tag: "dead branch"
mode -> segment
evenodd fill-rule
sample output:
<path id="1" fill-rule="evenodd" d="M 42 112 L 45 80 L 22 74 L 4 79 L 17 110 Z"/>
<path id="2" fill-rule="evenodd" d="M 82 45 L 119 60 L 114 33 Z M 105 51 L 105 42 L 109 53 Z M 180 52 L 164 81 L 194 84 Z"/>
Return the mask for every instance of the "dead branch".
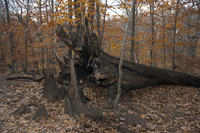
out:
<path id="1" fill-rule="evenodd" d="M 15 77 L 8 77 L 4 80 L 12 80 L 21 79 L 25 79 L 32 80 L 36 82 L 40 82 L 44 79 L 46 78 L 44 77 L 42 77 L 38 79 L 34 77 L 30 76 L 32 77 L 28 76 L 19 76 Z"/>

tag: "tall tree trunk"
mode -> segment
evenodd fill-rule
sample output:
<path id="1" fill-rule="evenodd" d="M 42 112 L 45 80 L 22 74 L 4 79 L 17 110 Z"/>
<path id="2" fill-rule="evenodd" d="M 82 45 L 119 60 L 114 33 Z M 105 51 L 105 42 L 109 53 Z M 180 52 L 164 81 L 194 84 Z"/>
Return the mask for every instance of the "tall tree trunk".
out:
<path id="1" fill-rule="evenodd" d="M 27 35 L 28 35 L 26 30 L 25 34 L 26 38 L 25 39 L 25 72 L 27 72 L 28 63 L 27 60 L 27 45 L 28 41 L 26 40 L 28 40 Z M 27 30 L 27 25 L 26 28 Z"/>
<path id="2" fill-rule="evenodd" d="M 135 49 L 134 48 L 135 42 L 134 37 L 135 39 L 135 10 L 136 6 L 135 8 L 136 3 L 135 0 L 134 1 L 133 5 L 134 3 L 133 7 L 132 18 L 132 26 L 131 39 L 131 61 L 134 62 L 134 57 L 135 59 L 134 55 Z"/>
<path id="3" fill-rule="evenodd" d="M 80 1 L 78 0 L 74 0 L 74 7 L 75 13 L 75 17 L 77 28 L 77 33 L 79 33 L 81 28 L 81 16 L 80 5 Z M 76 58 L 76 54 L 74 51 L 74 58 Z M 78 9 L 79 9 L 79 10 L 78 11 Z"/>
<path id="4" fill-rule="evenodd" d="M 78 0 L 74 0 L 74 4 L 75 16 L 77 27 L 77 32 L 80 32 L 78 30 L 80 29 L 81 23 L 81 16 L 80 5 L 80 1 Z M 79 10 L 78 11 L 78 9 L 79 9 Z"/>
<path id="5" fill-rule="evenodd" d="M 151 14 L 150 12 L 151 18 L 151 49 L 150 54 L 151 62 L 151 66 L 155 66 L 155 50 L 154 35 L 154 0 L 151 4 L 150 2 L 150 10 Z"/>
<path id="6" fill-rule="evenodd" d="M 127 34 L 130 22 L 131 15 L 132 15 L 135 4 L 135 0 L 133 0 L 130 13 L 129 14 L 129 19 L 127 20 L 126 29 L 124 37 L 122 46 L 121 51 L 121 55 L 119 65 L 119 74 L 118 85 L 117 89 L 118 87 L 117 92 L 117 96 L 115 100 L 114 105 L 113 107 L 116 108 L 119 101 L 120 95 L 121 97 L 121 92 L 122 78 L 122 73 L 123 75 L 122 71 L 122 67 L 124 52 L 124 48 L 126 41 Z"/>
<path id="7" fill-rule="evenodd" d="M 163 51 L 164 64 L 164 70 L 165 68 L 165 25 L 164 12 L 162 7 L 162 12 L 163 26 L 163 49 L 164 53 Z M 163 4 L 164 2 L 164 0 L 163 0 Z"/>
<path id="8" fill-rule="evenodd" d="M 13 58 L 14 58 L 14 49 L 13 51 L 14 48 L 12 42 L 12 32 L 9 32 L 10 45 L 11 49 L 11 57 L 12 69 L 12 73 L 16 72 L 15 71 L 15 66 Z M 10 22 L 9 9 L 7 0 L 4 0 L 6 7 L 7 17 L 8 25 L 10 25 Z"/>
<path id="9" fill-rule="evenodd" d="M 102 49 L 103 34 L 104 32 L 105 19 L 107 7 L 107 0 L 105 0 L 105 9 L 104 16 L 103 20 L 102 29 L 101 37 L 99 43 Z M 110 45 L 108 46 L 110 47 Z M 108 49 L 110 50 L 110 48 Z"/>
<path id="10" fill-rule="evenodd" d="M 136 0 L 135 1 L 135 23 L 137 23 L 137 21 L 136 17 L 140 17 L 138 15 L 138 8 L 137 10 L 138 7 L 136 1 Z M 135 49 L 134 55 L 136 64 L 137 63 L 139 63 L 139 59 L 138 54 L 136 51 L 138 49 L 133 48 Z M 139 45 L 139 44 L 138 40 L 135 44 Z M 137 29 L 136 30 L 136 25 L 135 28 L 135 33 Z"/>
<path id="11" fill-rule="evenodd" d="M 27 0 L 27 9 L 26 22 L 26 27 L 25 38 L 26 36 L 25 41 L 25 72 L 27 72 L 28 64 L 27 59 L 28 57 L 27 52 L 28 38 L 28 28 L 29 14 L 28 16 L 29 10 L 29 0 Z"/>
<path id="12" fill-rule="evenodd" d="M 54 0 L 51 0 L 51 12 L 52 20 L 54 20 L 53 13 L 54 15 Z"/>
<path id="13" fill-rule="evenodd" d="M 100 19 L 100 14 L 99 1 L 97 0 L 96 3 L 96 7 L 97 21 L 97 25 L 98 37 L 100 41 L 101 38 L 100 25 L 101 17 Z M 99 48 L 101 48 L 101 44 L 100 42 Z"/>
<path id="14" fill-rule="evenodd" d="M 69 21 L 70 19 L 69 24 L 69 28 L 72 33 L 72 22 L 71 24 L 72 18 L 72 7 L 71 3 L 72 5 L 72 0 L 67 1 L 69 2 L 68 5 Z M 68 52 L 69 59 L 70 58 L 72 58 L 72 51 L 69 47 Z"/>
<path id="15" fill-rule="evenodd" d="M 93 0 L 89 0 L 88 14 L 89 21 L 92 26 L 93 26 L 94 16 L 94 11 L 95 1 Z"/>
<path id="16" fill-rule="evenodd" d="M 42 26 L 42 14 L 41 7 L 42 3 L 41 5 L 41 0 L 39 0 L 39 16 L 40 26 Z M 41 59 L 42 67 L 42 71 L 43 69 L 43 65 L 45 61 L 44 56 L 44 48 L 41 49 L 42 61 Z M 40 32 L 39 35 L 39 41 L 37 42 L 41 43 L 42 41 L 41 37 L 42 39 L 42 32 Z M 48 12 L 47 14 L 47 21 L 48 19 Z M 46 7 L 46 13 L 47 11 L 47 5 Z"/>
<path id="17" fill-rule="evenodd" d="M 179 0 L 177 0 L 176 7 L 176 11 L 175 15 L 174 26 L 173 31 L 174 29 L 173 34 L 173 42 L 174 44 L 173 49 L 172 62 L 172 70 L 176 69 L 175 68 L 175 50 L 176 36 L 176 27 L 178 12 L 178 8 Z"/>

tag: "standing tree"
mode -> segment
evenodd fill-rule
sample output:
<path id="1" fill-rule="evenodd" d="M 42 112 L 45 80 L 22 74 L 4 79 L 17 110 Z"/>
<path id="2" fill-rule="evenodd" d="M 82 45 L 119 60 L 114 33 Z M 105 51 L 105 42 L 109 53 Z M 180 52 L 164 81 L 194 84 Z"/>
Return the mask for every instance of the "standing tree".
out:
<path id="1" fill-rule="evenodd" d="M 134 62 L 134 55 L 135 49 L 134 51 L 135 39 L 134 41 L 135 35 L 135 10 L 136 6 L 135 6 L 136 4 L 135 0 L 134 1 L 133 5 L 134 3 L 133 7 L 132 18 L 132 26 L 131 39 L 132 37 L 131 44 L 131 61 Z"/>
<path id="2" fill-rule="evenodd" d="M 164 50 L 163 54 L 164 62 L 163 60 L 164 64 L 164 70 L 165 68 L 165 61 L 166 63 L 165 59 L 166 61 L 165 55 L 166 57 L 165 51 L 166 53 L 165 44 L 165 24 L 164 11 L 162 7 L 162 19 L 163 23 L 162 28 L 163 26 L 162 30 L 163 28 L 163 38 L 162 36 L 163 42 L 163 52 Z M 163 0 L 163 4 L 164 4 L 164 0 Z"/>
<path id="3" fill-rule="evenodd" d="M 107 4 L 107 0 L 105 0 L 105 10 L 104 14 L 102 27 L 101 38 L 99 40 L 100 48 L 102 48 L 102 44 L 104 32 L 105 18 L 106 18 L 105 15 L 106 17 Z"/>
<path id="4" fill-rule="evenodd" d="M 72 0 L 69 0 L 68 2 L 68 6 L 69 20 L 69 30 L 72 31 L 72 27 L 73 29 L 72 24 Z M 68 55 L 70 59 L 72 56 L 72 50 L 70 49 L 68 49 Z"/>
<path id="5" fill-rule="evenodd" d="M 151 22 L 150 26 L 151 32 L 151 49 L 150 53 L 151 61 L 151 66 L 155 66 L 155 50 L 154 35 L 154 1 L 150 2 L 150 10 Z"/>
<path id="6" fill-rule="evenodd" d="M 9 32 L 10 43 L 11 51 L 11 57 L 12 69 L 12 73 L 16 72 L 15 71 L 15 67 L 13 57 L 14 59 L 14 48 L 12 42 L 12 32 Z M 9 9 L 7 0 L 4 0 L 6 8 L 7 17 L 8 25 L 10 25 L 10 20 Z"/>
<path id="7" fill-rule="evenodd" d="M 27 72 L 28 63 L 27 60 L 28 56 L 27 53 L 27 49 L 28 45 L 27 47 L 28 43 L 28 29 L 29 15 L 29 0 L 27 0 L 27 5 L 26 14 L 27 12 L 26 17 L 26 22 L 25 25 L 26 27 L 25 38 L 26 36 L 25 41 L 25 72 Z"/>
<path id="8" fill-rule="evenodd" d="M 88 16 L 90 24 L 93 26 L 94 18 L 94 11 L 95 1 L 94 0 L 90 0 L 88 6 L 89 6 L 88 9 Z"/>
<path id="9" fill-rule="evenodd" d="M 119 64 L 119 76 L 118 83 L 117 92 L 117 96 L 114 103 L 114 108 L 116 108 L 119 101 L 120 95 L 121 97 L 121 92 L 122 78 L 123 73 L 122 72 L 122 67 L 124 52 L 124 47 L 126 42 L 127 34 L 130 22 L 131 15 L 136 13 L 133 13 L 133 9 L 135 8 L 135 0 L 133 0 L 130 13 L 129 14 L 129 19 L 127 20 L 126 29 L 124 37 L 122 46 L 121 51 L 121 56 Z"/>
<path id="10" fill-rule="evenodd" d="M 173 49 L 172 62 L 172 70 L 176 69 L 175 68 L 175 51 L 176 37 L 176 32 L 177 30 L 176 26 L 177 22 L 178 10 L 179 0 L 177 0 L 175 12 L 175 18 L 174 22 L 173 35 Z"/>

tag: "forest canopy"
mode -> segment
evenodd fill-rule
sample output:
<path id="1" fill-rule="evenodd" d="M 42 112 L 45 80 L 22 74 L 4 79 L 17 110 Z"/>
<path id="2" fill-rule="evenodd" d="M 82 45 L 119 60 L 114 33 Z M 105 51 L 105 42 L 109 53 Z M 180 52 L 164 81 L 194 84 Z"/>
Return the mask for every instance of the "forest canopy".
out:
<path id="1" fill-rule="evenodd" d="M 112 55 L 119 57 L 122 42 L 125 31 L 125 26 L 131 6 L 131 1 L 129 0 L 124 1 L 118 0 L 112 2 L 97 0 L 88 1 L 86 0 L 30 0 L 25 1 L 19 0 L 0 0 L 1 11 L 0 14 L 1 39 L 0 43 L 1 55 L 1 66 L 9 66 L 13 71 L 26 71 L 31 69 L 35 69 L 40 73 L 47 63 L 53 64 L 51 66 L 57 69 L 58 67 L 55 63 L 55 59 L 52 53 L 52 48 L 55 48 L 59 53 L 68 52 L 62 48 L 67 46 L 58 40 L 54 29 L 59 23 L 65 27 L 71 27 L 73 31 L 78 24 L 83 24 L 81 20 L 86 16 L 87 16 L 94 31 L 98 35 L 99 41 L 103 50 Z M 170 1 L 160 0 L 137 0 L 135 3 L 134 14 L 135 21 L 130 26 L 125 47 L 124 59 L 142 64 L 154 66 L 167 69 L 176 69 L 174 70 L 198 75 L 199 63 L 199 39 L 200 31 L 199 27 L 200 19 L 200 5 L 198 1 L 194 0 L 189 1 L 181 0 L 174 0 Z M 131 34 L 134 26 L 134 36 Z M 72 56 L 77 56 L 76 54 L 72 52 Z M 66 32 L 70 29 L 64 28 Z M 69 49 L 69 55 L 71 54 Z"/>

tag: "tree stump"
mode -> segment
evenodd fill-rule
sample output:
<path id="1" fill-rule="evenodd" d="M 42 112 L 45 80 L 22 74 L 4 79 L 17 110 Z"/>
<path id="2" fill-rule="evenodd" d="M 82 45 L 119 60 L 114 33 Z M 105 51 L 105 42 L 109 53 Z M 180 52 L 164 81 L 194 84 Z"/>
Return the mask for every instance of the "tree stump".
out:
<path id="1" fill-rule="evenodd" d="M 77 84 L 76 74 L 75 73 L 74 64 L 73 60 L 70 61 L 71 75 L 71 81 L 68 93 L 67 94 L 65 97 L 65 105 L 64 110 L 65 108 L 65 113 L 66 113 L 71 116 L 77 115 L 80 116 L 80 114 L 84 114 L 86 116 L 94 118 L 98 118 L 102 119 L 103 118 L 97 107 L 91 106 L 86 106 L 88 105 L 83 103 L 86 103 L 86 98 L 80 89 Z"/>

